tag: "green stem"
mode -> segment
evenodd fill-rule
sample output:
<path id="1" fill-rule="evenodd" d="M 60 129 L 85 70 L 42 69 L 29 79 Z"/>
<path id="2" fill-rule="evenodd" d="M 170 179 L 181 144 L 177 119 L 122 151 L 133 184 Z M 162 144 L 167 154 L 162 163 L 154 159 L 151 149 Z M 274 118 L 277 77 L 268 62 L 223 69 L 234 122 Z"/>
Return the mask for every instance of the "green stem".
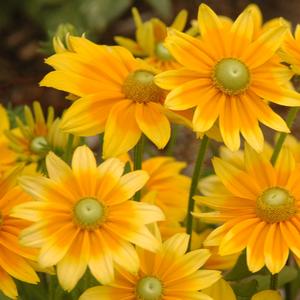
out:
<path id="1" fill-rule="evenodd" d="M 141 170 L 142 168 L 143 151 L 144 145 L 144 139 L 143 135 L 142 135 L 139 141 L 134 148 L 134 170 Z M 141 196 L 141 192 L 139 191 L 138 190 L 134 196 L 134 200 L 136 201 L 140 201 Z"/>
<path id="2" fill-rule="evenodd" d="M 193 198 L 196 193 L 197 189 L 198 182 L 200 178 L 201 170 L 202 165 L 204 160 L 207 147 L 209 140 L 208 138 L 205 134 L 199 146 L 197 157 L 194 168 L 191 185 L 190 187 L 188 205 L 187 209 L 186 226 L 186 233 L 190 235 L 190 238 L 188 247 L 188 251 L 190 250 L 191 244 L 192 235 L 193 223 L 193 217 L 191 213 L 194 209 L 194 206 L 195 202 Z"/>
<path id="3" fill-rule="evenodd" d="M 172 131 L 170 139 L 168 144 L 167 153 L 165 153 L 169 156 L 172 156 L 173 155 L 173 151 L 176 143 L 178 132 L 178 125 L 176 124 L 175 123 L 172 127 Z"/>
<path id="4" fill-rule="evenodd" d="M 287 136 L 287 133 L 283 132 L 282 132 L 279 137 L 274 148 L 274 150 L 271 158 L 271 162 L 273 165 L 275 164 L 280 152 L 285 140 Z M 293 123 L 296 117 L 299 110 L 299 107 L 292 107 L 289 111 L 287 116 L 286 121 L 287 126 L 291 129 Z"/>
<path id="5" fill-rule="evenodd" d="M 274 274 L 271 275 L 270 285 L 270 289 L 273 290 L 277 290 L 278 284 L 278 273 Z"/>
<path id="6" fill-rule="evenodd" d="M 69 134 L 66 147 L 65 157 L 65 161 L 68 163 L 70 163 L 72 156 L 72 150 L 73 146 L 74 136 L 73 134 Z"/>

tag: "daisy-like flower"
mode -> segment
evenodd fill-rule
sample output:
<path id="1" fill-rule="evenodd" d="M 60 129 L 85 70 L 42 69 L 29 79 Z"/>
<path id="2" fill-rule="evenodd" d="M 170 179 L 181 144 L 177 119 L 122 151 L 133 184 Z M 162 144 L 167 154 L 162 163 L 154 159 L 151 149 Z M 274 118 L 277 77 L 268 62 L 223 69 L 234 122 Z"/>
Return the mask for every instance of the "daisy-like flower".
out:
<path id="1" fill-rule="evenodd" d="M 148 173 L 149 179 L 142 190 L 142 201 L 147 201 L 151 198 L 150 202 L 154 201 L 154 204 L 160 207 L 168 220 L 179 221 L 183 221 L 186 215 L 186 210 L 189 190 L 190 182 L 190 177 L 180 174 L 181 170 L 186 167 L 186 163 L 177 161 L 171 157 L 153 157 L 142 162 L 142 169 Z"/>
<path id="2" fill-rule="evenodd" d="M 19 162 L 23 162 L 26 164 L 37 164 L 38 169 L 40 169 L 40 165 L 49 151 L 51 150 L 60 155 L 64 153 L 68 140 L 69 134 L 63 132 L 59 129 L 60 121 L 59 117 L 54 120 L 54 111 L 52 107 L 48 107 L 48 111 L 46 119 L 42 109 L 40 103 L 35 101 L 33 104 L 33 113 L 28 106 L 24 106 L 24 113 L 25 119 L 24 123 L 21 119 L 16 118 L 18 128 L 11 129 L 5 131 L 8 147 L 14 152 L 15 160 Z M 79 139 L 75 138 L 73 142 L 73 147 L 79 144 Z"/>
<path id="3" fill-rule="evenodd" d="M 148 63 L 157 69 L 162 71 L 176 69 L 181 66 L 172 56 L 168 50 L 164 45 L 164 41 L 167 36 L 167 26 L 160 20 L 156 18 L 152 18 L 144 23 L 137 9 L 133 7 L 132 12 L 136 28 L 136 41 L 120 36 L 115 36 L 115 41 L 120 45 L 128 49 L 133 55 L 145 58 Z M 181 10 L 169 28 L 172 28 L 183 32 L 187 19 L 187 10 Z"/>
<path id="4" fill-rule="evenodd" d="M 54 55 L 45 61 L 57 70 L 50 73 L 42 80 L 41 85 L 51 87 L 66 91 L 82 98 L 75 101 L 63 116 L 61 127 L 64 131 L 83 136 L 95 135 L 104 131 L 104 139 L 103 154 L 104 158 L 122 155 L 135 146 L 143 132 L 158 148 L 164 148 L 170 137 L 170 123 L 166 115 L 170 116 L 171 112 L 163 107 L 165 92 L 154 83 L 154 71 L 148 68 L 143 61 L 137 60 L 124 48 L 117 46 L 112 47 L 97 45 L 84 38 L 70 37 L 69 41 L 74 51 Z"/>
<path id="5" fill-rule="evenodd" d="M 33 284 L 39 282 L 39 278 L 28 260 L 34 261 L 37 257 L 37 249 L 25 247 L 20 244 L 18 240 L 20 232 L 32 223 L 9 215 L 13 207 L 22 203 L 26 203 L 32 199 L 15 185 L 15 180 L 20 170 L 15 170 L 0 179 L 0 289 L 8 298 L 16 299 L 18 295 L 17 288 L 13 278 Z"/>
<path id="6" fill-rule="evenodd" d="M 286 148 L 282 149 L 283 153 L 278 159 L 275 167 L 264 157 L 246 145 L 245 154 L 245 168 L 242 170 L 218 158 L 213 159 L 214 169 L 227 191 L 223 196 L 194 197 L 202 204 L 218 211 L 215 212 L 199 213 L 194 215 L 210 222 L 223 222 L 225 223 L 216 229 L 206 238 L 205 246 L 219 246 L 219 254 L 226 255 L 237 253 L 245 249 L 247 250 L 247 263 L 250 270 L 256 272 L 266 265 L 272 274 L 279 273 L 286 263 L 290 250 L 296 257 L 300 257 L 300 246 L 299 242 L 300 234 L 300 192 L 299 188 L 300 170 L 291 152 Z"/>
<path id="7" fill-rule="evenodd" d="M 281 48 L 282 48 L 282 51 L 280 51 L 280 55 L 284 61 L 290 64 L 292 69 L 296 74 L 300 75 L 300 26 L 299 23 L 296 27 L 294 37 L 290 31 L 288 33 Z"/>
<path id="8" fill-rule="evenodd" d="M 15 167 L 16 160 L 16 156 L 14 152 L 9 147 L 9 142 L 6 137 L 4 133 L 6 131 L 10 128 L 9 120 L 7 112 L 5 108 L 1 105 L 0 106 L 0 121 L 1 119 L 0 126 L 0 154 L 1 152 L 0 159 L 0 179 L 4 174 L 6 172 L 13 167 Z"/>
<path id="9" fill-rule="evenodd" d="M 79 300 L 96 300 L 100 299 L 115 300 L 125 299 L 132 300 L 169 300 L 173 299 L 196 300 L 212 300 L 212 298 L 199 291 L 210 286 L 220 279 L 220 272 L 212 270 L 198 270 L 210 256 L 208 249 L 199 249 L 186 253 L 189 237 L 188 235 L 183 233 L 175 235 L 163 243 L 162 249 L 158 253 L 153 253 L 143 250 L 138 251 L 141 263 L 138 274 L 129 274 L 125 269 L 118 268 L 115 282 L 106 286 L 100 286 L 91 288 L 84 292 Z"/>
<path id="10" fill-rule="evenodd" d="M 172 29 L 166 41 L 166 46 L 177 61 L 182 64 L 184 68 L 161 73 L 156 76 L 156 82 L 160 87 L 171 91 L 167 96 L 165 102 L 166 107 L 173 110 L 183 110 L 195 107 L 193 118 L 193 127 L 196 132 L 207 132 L 217 121 L 223 140 L 227 147 L 234 151 L 240 148 L 240 132 L 251 146 L 258 151 L 262 150 L 264 142 L 264 137 L 259 125 L 259 121 L 265 125 L 279 131 L 290 132 L 283 119 L 270 108 L 267 101 L 288 106 L 300 106 L 300 94 L 286 87 L 292 74 L 291 70 L 280 64 L 280 58 L 276 53 L 280 46 L 287 30 L 286 26 L 281 26 L 270 29 L 256 39 L 253 37 L 254 29 L 252 13 L 248 10 L 244 11 L 230 27 L 230 29 L 224 27 L 220 19 L 207 5 L 201 4 L 199 8 L 198 21 L 201 34 L 201 38 L 195 38 Z"/>
<path id="11" fill-rule="evenodd" d="M 57 266 L 57 276 L 62 287 L 67 290 L 71 290 L 86 271 L 87 265 L 94 277 L 102 283 L 107 283 L 114 280 L 114 263 L 120 265 L 130 272 L 137 272 L 139 265 L 139 259 L 131 242 L 152 251 L 157 251 L 161 244 L 147 229 L 146 224 L 162 220 L 164 216 L 160 209 L 153 205 L 128 200 L 134 195 L 136 191 L 142 188 L 148 179 L 148 175 L 143 171 L 135 171 L 122 176 L 124 168 L 124 163 L 117 159 L 109 159 L 97 167 L 95 158 L 91 150 L 84 145 L 75 150 L 72 161 L 72 169 L 53 153 L 48 154 L 46 158 L 47 170 L 50 178 L 40 177 L 21 177 L 20 183 L 24 190 L 33 196 L 36 201 L 26 203 L 16 207 L 13 212 L 14 216 L 30 220 L 36 222 L 21 233 L 20 240 L 23 245 L 41 247 L 38 260 L 42 267 Z"/>

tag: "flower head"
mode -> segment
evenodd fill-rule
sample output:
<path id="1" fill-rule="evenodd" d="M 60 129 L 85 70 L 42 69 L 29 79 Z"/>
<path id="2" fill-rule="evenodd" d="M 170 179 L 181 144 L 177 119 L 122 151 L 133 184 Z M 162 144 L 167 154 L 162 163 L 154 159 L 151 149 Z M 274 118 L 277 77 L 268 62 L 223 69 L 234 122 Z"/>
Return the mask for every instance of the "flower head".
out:
<path id="1" fill-rule="evenodd" d="M 51 150 L 60 155 L 64 153 L 68 139 L 68 134 L 64 133 L 59 129 L 60 119 L 58 118 L 54 119 L 54 111 L 52 107 L 48 107 L 48 111 L 46 119 L 39 102 L 33 102 L 33 114 L 29 107 L 25 106 L 24 111 L 25 121 L 23 122 L 18 116 L 16 119 L 18 127 L 13 129 L 7 130 L 5 132 L 8 147 L 14 152 L 15 161 L 24 163 L 28 165 L 37 163 L 37 169 L 42 170 L 43 161 L 48 152 Z M 77 137 L 73 142 L 73 147 L 80 141 Z"/>
<path id="2" fill-rule="evenodd" d="M 130 272 L 137 272 L 139 261 L 135 250 L 131 242 L 152 251 L 156 250 L 161 246 L 145 225 L 165 218 L 158 207 L 149 204 L 129 201 L 137 190 L 141 189 L 148 179 L 148 175 L 143 171 L 135 171 L 122 176 L 124 164 L 117 159 L 109 159 L 97 167 L 94 155 L 85 145 L 76 149 L 74 153 L 71 168 L 53 153 L 49 154 L 46 159 L 47 170 L 50 178 L 34 177 L 21 177 L 20 183 L 24 190 L 33 196 L 36 201 L 29 202 L 14 209 L 14 215 L 36 222 L 21 233 L 21 243 L 30 246 L 41 247 L 38 260 L 42 267 L 57 265 L 57 276 L 62 287 L 67 290 L 71 290 L 86 271 L 87 265 L 96 279 L 103 283 L 111 282 L 114 278 L 114 264 L 117 263 Z"/>
<path id="3" fill-rule="evenodd" d="M 138 274 L 130 274 L 122 268 L 118 268 L 116 279 L 113 283 L 107 286 L 100 286 L 88 289 L 80 298 L 80 300 L 93 300 L 105 298 L 109 300 L 129 299 L 136 300 L 154 300 L 181 299 L 196 299 L 211 300 L 213 299 L 199 291 L 210 286 L 220 278 L 220 272 L 211 270 L 199 270 L 210 256 L 208 249 L 199 249 L 186 253 L 189 237 L 188 235 L 183 233 L 175 235 L 163 243 L 162 249 L 156 253 L 151 253 L 142 249 L 138 251 L 141 263 Z"/>
<path id="4" fill-rule="evenodd" d="M 0 289 L 8 298 L 16 299 L 18 294 L 16 285 L 12 278 L 33 284 L 40 280 L 31 265 L 30 261 L 35 261 L 37 257 L 37 253 L 36 249 L 23 246 L 19 244 L 19 235 L 22 230 L 32 223 L 11 216 L 10 214 L 12 209 L 17 205 L 28 202 L 32 199 L 15 185 L 16 177 L 20 170 L 16 169 L 0 179 L 0 259 Z"/>
<path id="5" fill-rule="evenodd" d="M 93 135 L 104 131 L 104 141 L 103 156 L 107 158 L 121 155 L 128 151 L 135 146 L 143 132 L 158 148 L 164 148 L 170 137 L 170 124 L 167 116 L 169 111 L 162 106 L 165 96 L 165 91 L 158 87 L 154 82 L 155 71 L 144 63 L 134 58 L 127 49 L 117 46 L 100 46 L 93 43 L 84 38 L 70 37 L 69 40 L 75 53 L 69 52 L 57 54 L 49 58 L 45 61 L 57 70 L 50 73 L 42 80 L 41 85 L 58 88 L 80 97 L 66 112 L 63 117 L 61 127 L 64 131 L 83 136 Z"/>
<path id="6" fill-rule="evenodd" d="M 228 29 L 208 6 L 201 4 L 199 8 L 198 21 L 201 34 L 201 38 L 195 38 L 172 29 L 165 43 L 171 53 L 184 67 L 177 70 L 168 71 L 158 74 L 155 81 L 160 87 L 171 91 L 167 96 L 165 102 L 166 107 L 173 110 L 183 110 L 195 107 L 193 118 L 193 131 L 206 132 L 217 122 L 223 139 L 227 147 L 234 151 L 240 148 L 240 132 L 250 145 L 258 151 L 262 150 L 264 138 L 258 121 L 276 130 L 285 132 L 289 131 L 283 119 L 270 108 L 267 101 L 289 106 L 300 106 L 300 95 L 291 89 L 286 87 L 292 74 L 290 70 L 281 64 L 279 57 L 276 53 L 280 46 L 287 30 L 286 26 L 273 27 L 255 39 L 252 13 L 248 10 L 244 11 Z"/>
<path id="7" fill-rule="evenodd" d="M 148 63 L 157 69 L 163 71 L 179 68 L 181 66 L 172 56 L 168 50 L 164 45 L 164 41 L 167 36 L 167 26 L 160 20 L 156 18 L 152 18 L 144 23 L 137 9 L 133 7 L 132 12 L 136 28 L 136 41 L 119 36 L 115 37 L 115 41 L 120 45 L 128 49 L 133 55 L 145 58 Z M 181 10 L 170 27 L 177 30 L 182 31 L 186 25 L 187 15 L 187 10 Z"/>
<path id="8" fill-rule="evenodd" d="M 217 196 L 197 197 L 200 203 L 216 210 L 216 212 L 200 213 L 195 213 L 195 217 L 200 217 L 209 222 L 225 222 L 207 237 L 205 246 L 219 246 L 219 254 L 228 255 L 247 249 L 247 263 L 249 268 L 253 273 L 259 270 L 265 265 L 273 274 L 280 272 L 287 260 L 290 249 L 298 258 L 300 254 L 300 249 L 298 241 L 300 237 L 300 217 L 299 208 L 300 204 L 299 181 L 300 172 L 292 154 L 287 148 L 282 149 L 283 153 L 278 159 L 275 167 L 262 155 L 257 154 L 254 150 L 246 145 L 245 154 L 245 164 L 244 171 L 218 158 L 212 160 L 217 175 L 226 189 L 226 193 Z"/>

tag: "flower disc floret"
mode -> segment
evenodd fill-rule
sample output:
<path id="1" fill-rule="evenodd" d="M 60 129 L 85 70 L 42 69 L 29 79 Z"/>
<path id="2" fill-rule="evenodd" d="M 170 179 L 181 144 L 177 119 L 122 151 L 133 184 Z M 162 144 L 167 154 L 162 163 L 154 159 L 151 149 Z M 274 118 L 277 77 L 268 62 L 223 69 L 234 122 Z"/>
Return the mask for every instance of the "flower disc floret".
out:
<path id="1" fill-rule="evenodd" d="M 273 187 L 264 191 L 261 196 L 257 199 L 256 206 L 256 212 L 258 216 L 264 220 L 269 223 L 273 223 L 287 220 L 293 216 L 296 212 L 295 199 L 289 194 L 287 190 L 279 187 Z"/>
<path id="2" fill-rule="evenodd" d="M 171 54 L 167 48 L 166 48 L 162 42 L 158 43 L 157 42 L 155 49 L 155 53 L 160 60 L 166 61 L 173 60 L 173 58 Z"/>
<path id="3" fill-rule="evenodd" d="M 138 281 L 136 291 L 137 295 L 137 299 L 142 300 L 159 300 L 162 298 L 163 290 L 163 286 L 161 281 L 155 277 L 150 276 L 146 276 Z"/>
<path id="4" fill-rule="evenodd" d="M 33 153 L 37 154 L 41 154 L 45 152 L 48 145 L 47 139 L 43 136 L 38 136 L 34 138 L 33 138 L 30 144 L 30 149 Z"/>
<path id="5" fill-rule="evenodd" d="M 125 80 L 123 86 L 123 92 L 126 98 L 140 103 L 155 102 L 159 102 L 163 95 L 163 90 L 157 86 L 154 82 L 154 78 L 155 74 L 149 71 L 145 70 L 137 70 L 130 73 Z"/>
<path id="6" fill-rule="evenodd" d="M 223 92 L 227 94 L 232 95 L 240 94 L 248 88 L 250 81 L 250 73 L 247 66 L 241 61 L 237 59 L 233 58 L 224 58 L 217 63 L 214 68 L 212 77 L 214 82 L 215 86 Z"/>
<path id="7" fill-rule="evenodd" d="M 74 218 L 76 223 L 81 227 L 85 229 L 92 229 L 99 226 L 103 221 L 105 217 L 105 209 L 104 205 L 95 198 L 89 197 L 81 199 L 75 206 L 74 209 Z"/>

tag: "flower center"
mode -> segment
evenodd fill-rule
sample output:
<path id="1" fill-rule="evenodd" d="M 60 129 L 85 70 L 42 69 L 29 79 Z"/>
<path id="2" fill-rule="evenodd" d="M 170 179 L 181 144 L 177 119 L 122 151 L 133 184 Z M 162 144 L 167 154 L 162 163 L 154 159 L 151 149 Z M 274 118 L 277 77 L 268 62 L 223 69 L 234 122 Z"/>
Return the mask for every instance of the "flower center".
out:
<path id="1" fill-rule="evenodd" d="M 129 99 L 140 103 L 155 102 L 160 102 L 160 101 L 164 95 L 164 91 L 160 88 L 154 83 L 154 76 L 156 75 L 149 71 L 145 70 L 138 70 L 129 74 L 125 80 L 123 86 L 123 92 L 125 96 Z"/>
<path id="2" fill-rule="evenodd" d="M 47 152 L 48 150 L 48 143 L 45 137 L 43 136 L 39 136 L 34 138 L 33 139 L 30 144 L 30 149 L 33 153 L 38 154 L 43 154 Z"/>
<path id="3" fill-rule="evenodd" d="M 287 220 L 291 217 L 296 213 L 296 209 L 295 200 L 288 192 L 288 191 L 282 188 L 278 187 L 273 187 L 264 191 L 261 195 L 257 200 L 256 205 L 256 213 L 258 217 L 269 223 L 273 223 Z"/>
<path id="4" fill-rule="evenodd" d="M 160 280 L 154 277 L 148 276 L 150 277 L 145 277 L 139 280 L 136 287 L 137 299 L 142 300 L 159 300 L 162 298 L 163 288 L 162 284 Z"/>
<path id="5" fill-rule="evenodd" d="M 75 205 L 73 213 L 74 213 L 74 217 L 75 221 L 81 228 L 86 229 L 93 229 L 97 227 L 104 221 L 105 217 L 105 209 L 104 205 L 95 198 L 89 197 L 81 199 L 76 205 Z"/>
<path id="6" fill-rule="evenodd" d="M 247 66 L 242 62 L 237 59 L 231 58 L 225 58 L 220 61 L 215 65 L 212 77 L 215 86 L 223 92 L 230 95 L 235 95 L 244 92 L 248 88 L 250 81 L 250 73 Z"/>
<path id="7" fill-rule="evenodd" d="M 165 61 L 172 60 L 173 58 L 171 54 L 168 49 L 164 46 L 162 42 L 156 44 L 155 53 L 158 58 Z"/>

